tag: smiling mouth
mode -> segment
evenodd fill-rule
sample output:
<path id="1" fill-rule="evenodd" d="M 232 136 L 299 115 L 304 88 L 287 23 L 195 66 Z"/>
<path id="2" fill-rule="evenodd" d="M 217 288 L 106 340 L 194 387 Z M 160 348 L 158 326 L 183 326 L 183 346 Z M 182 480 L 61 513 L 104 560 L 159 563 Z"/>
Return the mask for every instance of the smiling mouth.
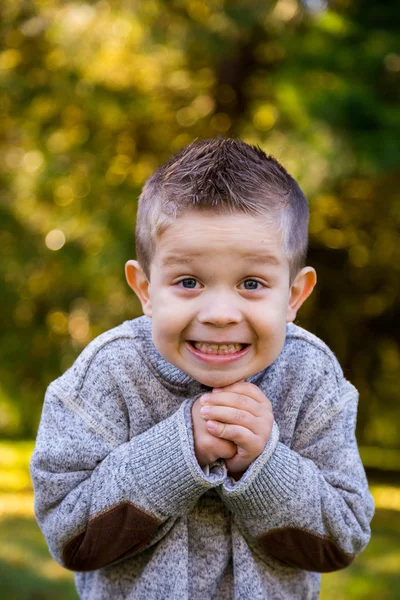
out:
<path id="1" fill-rule="evenodd" d="M 235 343 L 217 344 L 213 343 L 199 342 L 190 340 L 188 342 L 192 347 L 201 352 L 205 354 L 220 355 L 226 355 L 235 354 L 242 351 L 249 346 L 249 344 Z"/>

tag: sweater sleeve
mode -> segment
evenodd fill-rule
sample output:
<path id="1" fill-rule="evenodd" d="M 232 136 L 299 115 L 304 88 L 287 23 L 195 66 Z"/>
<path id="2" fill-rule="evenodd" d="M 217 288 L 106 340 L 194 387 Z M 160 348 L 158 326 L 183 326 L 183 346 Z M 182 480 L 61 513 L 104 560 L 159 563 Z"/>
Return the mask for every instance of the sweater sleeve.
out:
<path id="1" fill-rule="evenodd" d="M 223 500 L 233 513 L 244 534 L 257 551 L 269 555 L 291 567 L 318 572 L 328 572 L 347 567 L 370 540 L 370 524 L 374 511 L 374 506 L 356 443 L 355 430 L 358 395 L 356 389 L 344 379 L 338 397 L 316 401 L 311 409 L 297 425 L 291 448 L 281 442 L 278 426 L 275 421 L 270 438 L 263 452 L 251 465 L 238 482 L 227 479 L 218 491 Z"/>
<path id="2" fill-rule="evenodd" d="M 207 476 L 199 466 L 194 454 L 190 412 L 191 401 L 185 401 L 174 414 L 131 439 L 128 434 L 127 418 L 112 392 L 99 391 L 94 385 L 86 397 L 76 393 L 61 378 L 52 383 L 47 390 L 35 447 L 30 466 L 35 495 L 35 515 L 54 559 L 66 568 L 76 571 L 88 571 L 98 569 L 142 551 L 166 535 L 178 517 L 190 511 L 200 496 L 209 489 L 220 485 L 226 475 L 224 464 L 214 465 Z"/>

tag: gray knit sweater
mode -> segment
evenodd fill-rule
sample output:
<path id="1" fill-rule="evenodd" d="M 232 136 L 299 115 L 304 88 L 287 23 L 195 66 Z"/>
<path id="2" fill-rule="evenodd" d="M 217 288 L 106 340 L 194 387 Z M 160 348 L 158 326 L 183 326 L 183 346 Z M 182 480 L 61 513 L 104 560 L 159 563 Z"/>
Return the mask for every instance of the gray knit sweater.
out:
<path id="1" fill-rule="evenodd" d="M 212 464 L 207 475 L 198 465 L 194 452 L 191 412 L 193 400 L 209 389 L 162 359 L 152 342 L 151 320 L 142 316 L 102 334 L 87 346 L 71 368 L 48 387 L 31 466 L 35 495 L 35 514 L 54 559 L 74 573 L 79 596 L 84 600 L 279 600 L 312 600 L 319 597 L 320 573 L 346 567 L 369 542 L 373 503 L 355 440 L 357 390 L 345 379 L 334 355 L 320 339 L 292 324 L 288 325 L 285 344 L 277 360 L 268 368 L 250 378 L 271 400 L 275 419 L 272 434 L 264 450 L 236 484 L 228 477 L 223 460 Z"/>

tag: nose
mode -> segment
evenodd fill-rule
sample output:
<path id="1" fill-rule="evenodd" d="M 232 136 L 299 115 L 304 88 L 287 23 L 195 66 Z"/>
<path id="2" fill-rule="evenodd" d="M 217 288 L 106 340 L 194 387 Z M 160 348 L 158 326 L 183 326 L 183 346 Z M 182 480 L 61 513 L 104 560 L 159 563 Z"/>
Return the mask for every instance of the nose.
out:
<path id="1" fill-rule="evenodd" d="M 224 327 L 230 324 L 236 324 L 242 321 L 242 314 L 237 304 L 236 299 L 231 297 L 231 295 L 223 293 L 215 293 L 203 298 L 204 302 L 199 311 L 197 317 L 199 322 L 203 324 L 211 324 L 217 327 Z"/>

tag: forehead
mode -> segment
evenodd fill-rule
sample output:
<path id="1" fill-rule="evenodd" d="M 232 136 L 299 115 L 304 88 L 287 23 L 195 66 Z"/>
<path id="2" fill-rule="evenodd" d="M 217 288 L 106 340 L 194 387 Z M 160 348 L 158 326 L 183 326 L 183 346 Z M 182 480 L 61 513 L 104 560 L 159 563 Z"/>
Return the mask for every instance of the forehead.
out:
<path id="1" fill-rule="evenodd" d="M 167 227 L 157 240 L 155 258 L 160 266 L 164 267 L 177 263 L 185 263 L 200 258 L 214 260 L 221 255 L 227 255 L 234 260 L 241 260 L 263 262 L 277 265 L 285 263 L 286 259 L 280 232 L 270 219 L 241 214 L 228 215 L 196 212 L 192 211 L 181 216 L 174 223 Z"/>

